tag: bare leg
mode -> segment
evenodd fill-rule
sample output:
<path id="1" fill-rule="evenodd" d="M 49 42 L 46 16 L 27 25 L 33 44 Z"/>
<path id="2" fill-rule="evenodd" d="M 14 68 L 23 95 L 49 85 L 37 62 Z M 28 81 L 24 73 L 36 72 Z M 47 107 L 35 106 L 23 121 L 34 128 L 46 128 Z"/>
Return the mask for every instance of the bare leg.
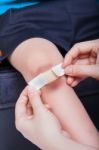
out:
<path id="1" fill-rule="evenodd" d="M 60 121 L 62 125 L 65 130 L 70 133 L 71 137 L 76 140 L 83 144 L 89 145 L 93 146 L 98 147 L 98 134 L 94 126 L 86 112 L 75 93 L 74 93 L 73 89 L 68 86 L 65 81 L 65 77 L 64 77 L 47 86 L 42 89 L 42 94 L 44 102 L 49 104 L 52 108 L 53 111 Z M 27 81 L 31 80 L 33 77 L 40 73 L 49 69 L 50 67 L 63 61 L 63 59 L 55 45 L 46 40 L 37 38 L 35 39 L 31 39 L 24 42 L 20 45 L 19 45 L 10 58 L 10 61 L 14 67 L 16 67 L 23 75 L 26 80 Z M 18 59 L 18 61 L 14 60 Z M 23 56 L 24 58 L 21 57 Z"/>

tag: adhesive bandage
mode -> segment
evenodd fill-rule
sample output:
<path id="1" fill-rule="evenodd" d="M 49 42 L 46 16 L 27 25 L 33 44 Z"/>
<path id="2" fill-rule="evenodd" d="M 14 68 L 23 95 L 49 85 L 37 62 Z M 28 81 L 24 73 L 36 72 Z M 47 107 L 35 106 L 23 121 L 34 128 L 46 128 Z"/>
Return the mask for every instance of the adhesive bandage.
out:
<path id="1" fill-rule="evenodd" d="M 62 64 L 57 64 L 59 65 L 56 65 L 49 70 L 45 72 L 40 74 L 29 82 L 28 85 L 32 86 L 33 87 L 37 90 L 41 89 L 41 88 L 50 83 L 54 81 L 65 74 L 63 67 L 62 69 Z"/>

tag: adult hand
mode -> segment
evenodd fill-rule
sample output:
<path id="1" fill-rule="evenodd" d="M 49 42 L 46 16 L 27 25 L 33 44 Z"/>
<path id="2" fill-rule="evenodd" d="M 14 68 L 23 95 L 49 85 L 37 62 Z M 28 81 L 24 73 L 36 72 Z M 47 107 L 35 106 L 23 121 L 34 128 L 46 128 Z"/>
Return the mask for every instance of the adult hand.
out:
<path id="1" fill-rule="evenodd" d="M 54 115 L 54 114 L 49 111 L 48 107 L 47 105 L 47 109 L 43 103 L 42 103 L 41 99 L 41 95 L 40 91 L 34 92 L 33 93 L 33 89 L 29 89 L 25 88 L 25 89 L 20 96 L 16 104 L 15 116 L 16 120 L 15 119 L 16 124 L 16 128 L 23 134 L 23 136 L 36 145 L 40 148 L 44 150 L 66 150 L 64 149 L 73 150 L 96 150 L 98 149 L 94 148 L 84 145 L 82 145 L 72 140 L 68 134 L 62 130 L 60 123 Z M 30 101 L 31 105 L 29 103 Z"/>
<path id="2" fill-rule="evenodd" d="M 60 124 L 57 119 L 45 106 L 42 102 L 40 96 L 40 91 L 36 92 L 33 92 L 33 89 L 31 89 L 25 88 L 25 89 L 20 96 L 17 102 L 16 107 L 16 112 L 15 110 L 16 118 L 16 127 L 23 135 L 25 137 L 33 143 L 40 147 L 41 149 L 50 150 L 54 149 L 57 147 L 57 143 L 60 143 L 59 145 L 62 146 L 62 144 L 59 142 L 61 141 L 60 139 L 65 137 L 64 133 L 61 128 Z M 30 107 L 29 108 L 29 104 L 28 106 L 29 99 L 32 107 Z M 32 112 L 31 108 L 34 110 Z"/>
<path id="3" fill-rule="evenodd" d="M 83 79 L 87 77 L 92 77 L 96 79 L 99 79 L 99 39 L 96 40 L 84 42 L 79 43 L 74 45 L 71 49 L 67 54 L 65 57 L 64 64 L 63 62 L 63 66 L 65 69 L 65 73 L 68 77 L 67 79 L 67 83 L 71 85 L 71 86 L 75 86 L 76 85 Z"/>

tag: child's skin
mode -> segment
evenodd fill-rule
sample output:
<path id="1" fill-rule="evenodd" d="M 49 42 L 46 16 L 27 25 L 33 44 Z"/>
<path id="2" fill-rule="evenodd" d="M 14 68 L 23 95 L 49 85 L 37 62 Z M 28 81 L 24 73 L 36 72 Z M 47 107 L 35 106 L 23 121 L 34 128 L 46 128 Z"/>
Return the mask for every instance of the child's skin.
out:
<path id="1" fill-rule="evenodd" d="M 58 80 L 46 86 L 42 89 L 42 94 L 44 102 L 49 104 L 51 106 L 52 110 L 58 118 L 62 125 L 63 129 L 64 129 L 68 132 L 69 132 L 73 139 L 83 144 L 90 145 L 90 146 L 99 147 L 98 141 L 99 139 L 98 133 L 93 124 L 79 100 L 75 93 L 74 93 L 73 89 L 66 85 L 65 77 L 63 77 Z M 27 82 L 40 73 L 45 71 L 52 67 L 53 66 L 63 61 L 63 58 L 54 44 L 44 39 L 38 38 L 33 38 L 35 39 L 30 39 L 20 44 L 15 50 L 12 54 L 9 59 L 10 63 L 18 70 L 19 70 Z"/>

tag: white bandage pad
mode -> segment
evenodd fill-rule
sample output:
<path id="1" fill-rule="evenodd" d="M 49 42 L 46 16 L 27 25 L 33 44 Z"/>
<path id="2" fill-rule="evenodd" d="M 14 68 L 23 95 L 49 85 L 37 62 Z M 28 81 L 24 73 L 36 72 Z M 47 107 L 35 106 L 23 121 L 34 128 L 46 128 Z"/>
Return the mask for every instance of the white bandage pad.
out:
<path id="1" fill-rule="evenodd" d="M 63 67 L 62 69 L 62 64 L 57 64 L 59 65 L 56 65 L 49 70 L 45 72 L 40 74 L 29 82 L 29 83 L 27 84 L 31 86 L 37 90 L 41 89 L 41 88 L 50 83 L 54 81 L 65 74 Z"/>
<path id="2" fill-rule="evenodd" d="M 62 64 L 59 64 L 57 65 L 53 67 L 52 66 L 52 70 L 58 77 L 59 75 L 59 77 L 64 75 L 65 73 L 63 67 L 62 69 Z"/>

